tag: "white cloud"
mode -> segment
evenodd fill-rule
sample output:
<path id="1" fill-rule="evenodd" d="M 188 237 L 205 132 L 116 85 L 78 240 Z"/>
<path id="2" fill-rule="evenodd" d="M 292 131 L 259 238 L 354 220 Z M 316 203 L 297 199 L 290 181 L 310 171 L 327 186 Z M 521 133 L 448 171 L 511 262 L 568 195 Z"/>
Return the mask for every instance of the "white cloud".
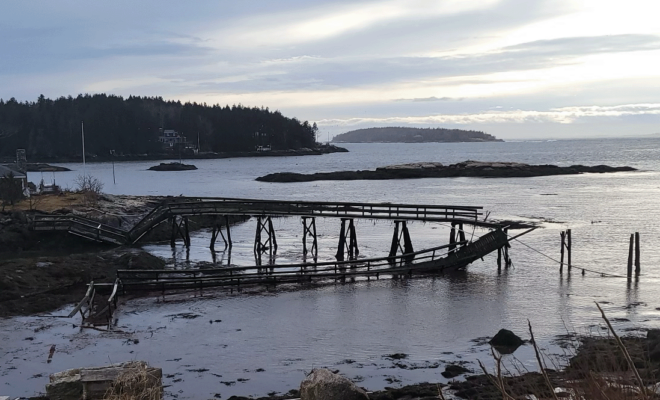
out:
<path id="1" fill-rule="evenodd" d="M 351 126 L 367 124 L 395 124 L 420 125 L 457 124 L 461 125 L 513 123 L 519 124 L 534 123 L 554 123 L 567 124 L 587 120 L 591 118 L 615 118 L 646 115 L 660 115 L 660 102 L 650 104 L 630 104 L 605 107 L 599 106 L 577 106 L 556 108 L 548 111 L 524 110 L 490 111 L 466 114 L 450 114 L 419 116 L 400 116 L 380 118 L 372 118 L 366 117 L 342 119 L 326 119 L 316 122 L 320 126 Z"/>

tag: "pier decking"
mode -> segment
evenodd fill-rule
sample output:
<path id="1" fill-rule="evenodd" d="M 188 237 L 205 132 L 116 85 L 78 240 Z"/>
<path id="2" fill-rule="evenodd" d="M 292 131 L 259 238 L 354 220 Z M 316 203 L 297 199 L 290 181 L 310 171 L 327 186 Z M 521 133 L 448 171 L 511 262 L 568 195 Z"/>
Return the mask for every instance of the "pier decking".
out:
<path id="1" fill-rule="evenodd" d="M 258 284 L 273 284 L 330 280 L 339 281 L 379 278 L 384 275 L 397 277 L 446 271 L 463 267 L 497 249 L 499 268 L 503 253 L 506 266 L 510 263 L 508 255 L 509 240 L 505 227 L 500 224 L 481 220 L 481 207 L 376 203 L 283 201 L 227 198 L 194 198 L 181 197 L 169 199 L 157 206 L 130 230 L 122 230 L 83 217 L 47 215 L 34 217 L 33 229 L 40 231 L 65 231 L 91 240 L 118 245 L 134 245 L 159 224 L 168 223 L 171 227 L 171 246 L 181 239 L 188 248 L 191 243 L 187 218 L 198 216 L 212 216 L 214 223 L 210 246 L 212 251 L 218 238 L 222 237 L 226 249 L 232 246 L 229 216 L 252 216 L 257 222 L 254 245 L 255 266 L 229 266 L 221 268 L 180 270 L 119 270 L 117 276 L 123 291 L 140 291 L 202 288 L 220 286 L 244 286 Z M 313 262 L 283 265 L 265 265 L 261 263 L 261 254 L 268 253 L 272 257 L 277 250 L 277 240 L 272 221 L 272 217 L 300 217 L 303 224 L 302 246 L 303 254 L 310 252 Z M 360 259 L 354 219 L 368 219 L 389 220 L 395 224 L 389 255 L 377 258 Z M 407 226 L 409 221 L 444 222 L 451 226 L 448 244 L 415 252 Z M 316 262 L 318 250 L 315 221 L 317 217 L 339 219 L 339 239 L 334 262 Z M 465 225 L 489 228 L 489 232 L 473 241 L 466 240 Z"/>

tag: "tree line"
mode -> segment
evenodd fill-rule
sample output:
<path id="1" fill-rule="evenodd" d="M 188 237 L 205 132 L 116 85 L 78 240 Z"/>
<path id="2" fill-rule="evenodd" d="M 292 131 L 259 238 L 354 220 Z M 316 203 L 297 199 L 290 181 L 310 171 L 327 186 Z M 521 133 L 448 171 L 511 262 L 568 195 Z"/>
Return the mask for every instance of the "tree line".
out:
<path id="1" fill-rule="evenodd" d="M 247 107 L 240 105 L 224 106 L 175 101 L 166 101 L 161 97 L 118 96 L 104 94 L 82 95 L 75 97 L 69 96 L 51 100 L 42 95 L 34 102 L 20 102 L 13 98 L 6 101 L 0 98 L 0 156 L 13 156 L 17 147 L 26 149 L 28 159 L 82 156 L 81 135 L 81 122 L 84 122 L 86 155 L 107 157 L 111 151 L 118 155 L 158 154 L 163 152 L 162 144 L 158 142 L 159 128 L 172 129 L 187 137 L 188 141 L 197 144 L 199 136 L 200 152 L 234 152 L 253 151 L 257 145 L 270 145 L 273 150 L 296 149 L 315 146 L 316 124 L 284 116 L 278 111 L 271 111 L 267 108 Z"/>
<path id="2" fill-rule="evenodd" d="M 358 143 L 381 142 L 402 142 L 406 143 L 425 142 L 472 142 L 495 141 L 502 141 L 494 136 L 481 131 L 440 128 L 391 127 L 375 127 L 373 128 L 359 129 L 340 134 L 333 138 L 333 142 Z"/>

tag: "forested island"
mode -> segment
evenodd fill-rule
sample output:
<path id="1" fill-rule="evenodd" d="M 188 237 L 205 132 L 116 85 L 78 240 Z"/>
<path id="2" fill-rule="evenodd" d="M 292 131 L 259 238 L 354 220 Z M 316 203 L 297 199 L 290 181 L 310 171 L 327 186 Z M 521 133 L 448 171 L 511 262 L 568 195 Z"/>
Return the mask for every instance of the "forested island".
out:
<path id="1" fill-rule="evenodd" d="M 334 137 L 332 142 L 339 143 L 372 143 L 376 142 L 395 143 L 445 142 L 491 142 L 495 141 L 499 142 L 504 141 L 489 134 L 479 131 L 455 129 L 437 128 L 390 127 L 377 127 L 373 128 L 359 129 L 340 134 Z"/>
<path id="2" fill-rule="evenodd" d="M 259 152 L 264 155 L 303 149 L 315 149 L 316 124 L 284 116 L 278 111 L 272 111 L 267 108 L 247 107 L 241 105 L 225 106 L 167 101 L 160 97 L 124 97 L 102 94 L 63 97 L 53 100 L 41 96 L 34 102 L 20 102 L 13 98 L 0 101 L 0 158 L 11 159 L 18 148 L 26 149 L 28 160 L 66 161 L 70 159 L 79 160 L 82 155 L 81 132 L 84 121 L 85 151 L 88 161 L 107 159 L 114 157 L 140 156 L 155 159 L 183 154 Z"/>

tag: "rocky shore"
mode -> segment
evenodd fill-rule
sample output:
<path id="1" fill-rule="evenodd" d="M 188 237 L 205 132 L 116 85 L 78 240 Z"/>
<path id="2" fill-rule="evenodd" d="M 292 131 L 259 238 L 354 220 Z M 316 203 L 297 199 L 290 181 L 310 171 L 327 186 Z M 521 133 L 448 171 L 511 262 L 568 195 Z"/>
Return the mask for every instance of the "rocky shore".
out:
<path id="1" fill-rule="evenodd" d="M 552 165 L 536 165 L 508 162 L 484 162 L 468 160 L 464 162 L 449 165 L 433 162 L 396 165 L 381 167 L 374 170 L 340 171 L 323 173 L 305 174 L 285 172 L 270 174 L 256 178 L 257 181 L 270 182 L 307 182 L 321 180 L 375 180 L 431 178 L 468 177 L 497 178 L 549 176 L 554 175 L 570 175 L 586 173 L 607 173 L 627 171 L 635 171 L 635 168 L 625 166 L 621 167 L 613 167 L 605 165 L 590 166 L 578 165 L 563 167 Z"/>
<path id="2" fill-rule="evenodd" d="M 62 232 L 36 232 L 30 229 L 30 218 L 35 214 L 76 215 L 91 219 L 119 228 L 128 230 L 167 197 L 103 195 L 93 204 L 87 204 L 80 192 L 36 196 L 31 203 L 23 201 L 4 213 L 0 213 L 0 318 L 17 315 L 26 315 L 47 312 L 81 299 L 89 281 L 104 282 L 114 282 L 117 269 L 162 269 L 165 265 L 165 261 L 137 248 L 119 248 L 109 245 L 95 242 Z M 163 223 L 143 237 L 142 242 L 153 242 L 169 239 L 172 229 Z M 196 216 L 190 218 L 190 227 L 192 231 L 211 226 L 213 222 L 210 217 Z M 230 217 L 230 223 L 239 223 L 245 219 L 241 217 Z"/>
<path id="3" fill-rule="evenodd" d="M 329 144 L 313 148 L 309 148 L 263 151 L 235 152 L 213 152 L 187 153 L 183 154 L 184 159 L 217 159 L 247 157 L 282 157 L 295 156 L 318 155 L 349 151 L 345 148 Z M 157 153 L 155 154 L 137 154 L 115 155 L 89 155 L 86 161 L 89 162 L 153 161 L 162 160 L 169 160 L 180 157 L 178 153 Z M 30 158 L 34 165 L 47 165 L 44 163 L 77 163 L 81 161 L 81 156 L 42 156 Z M 0 160 L 0 163 L 12 163 L 16 160 L 9 158 Z M 41 171 L 41 169 L 36 169 L 36 171 Z"/>

